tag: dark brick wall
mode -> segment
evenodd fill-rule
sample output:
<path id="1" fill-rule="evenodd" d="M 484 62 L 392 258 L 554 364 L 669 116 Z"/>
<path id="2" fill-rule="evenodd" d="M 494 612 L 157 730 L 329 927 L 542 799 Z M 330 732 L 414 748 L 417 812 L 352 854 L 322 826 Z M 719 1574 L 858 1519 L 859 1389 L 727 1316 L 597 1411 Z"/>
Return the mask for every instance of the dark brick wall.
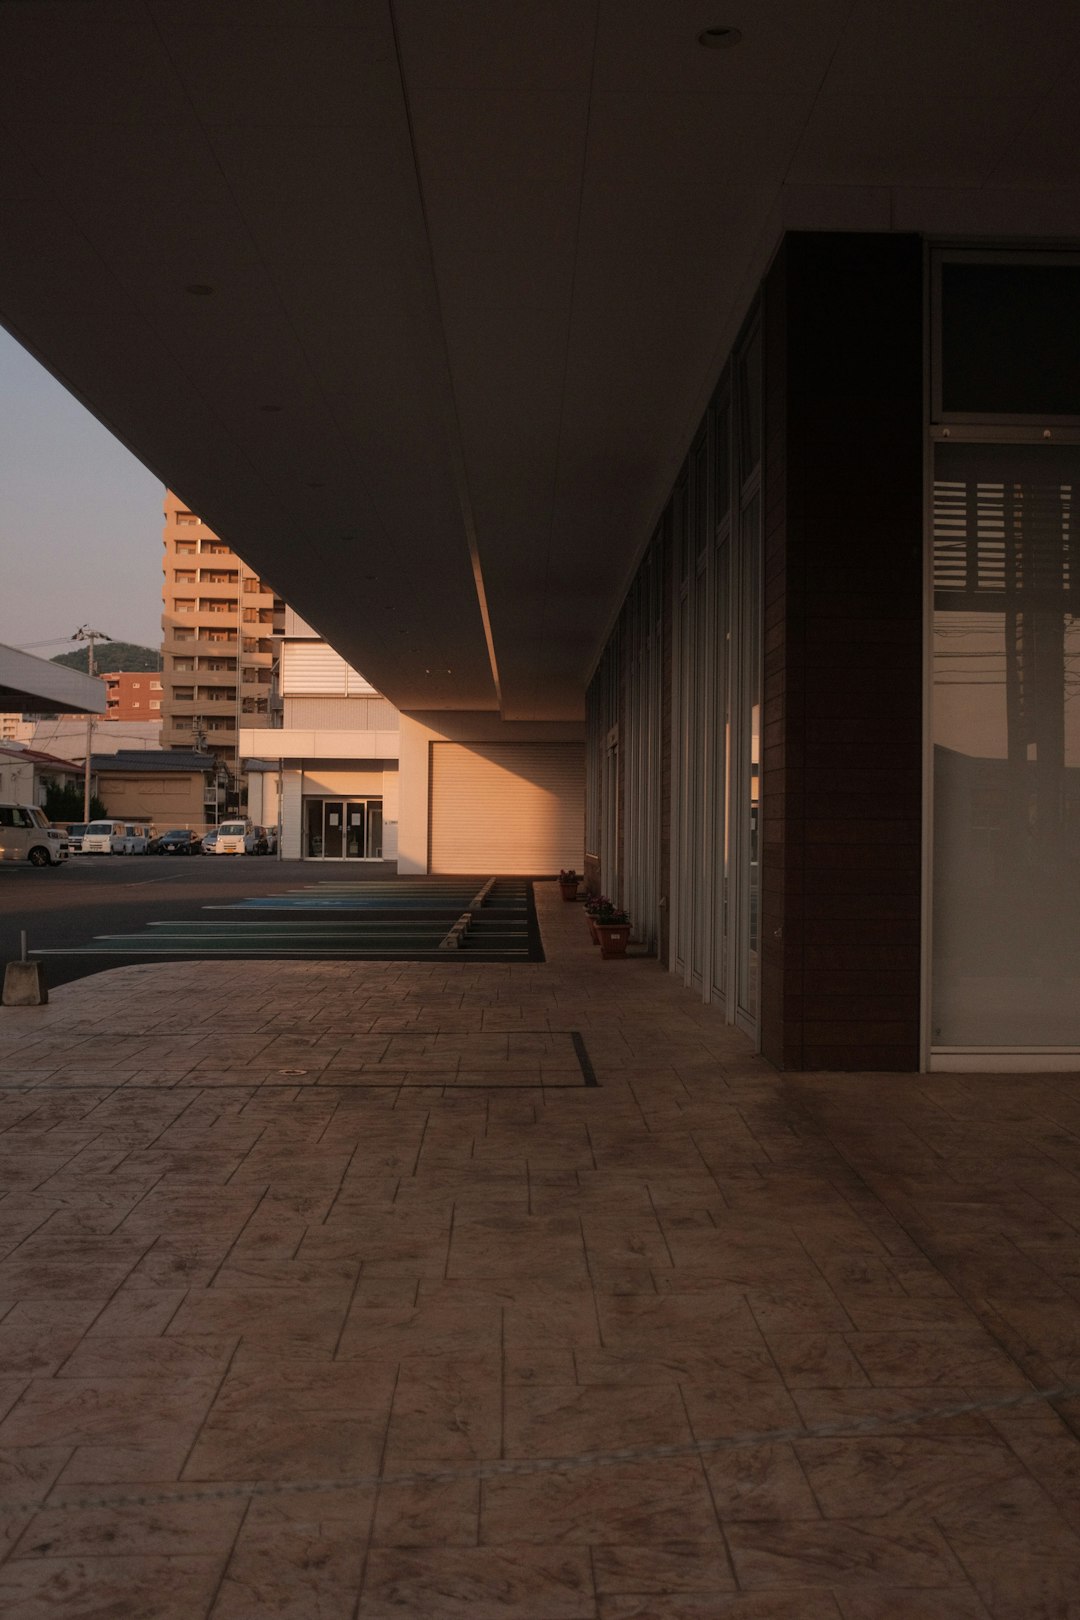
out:
<path id="1" fill-rule="evenodd" d="M 918 1067 L 922 692 L 922 247 L 913 236 L 788 235 L 764 288 L 766 438 L 762 878 L 762 1039 L 765 1056 L 784 1069 L 910 1069 Z"/>
<path id="2" fill-rule="evenodd" d="M 673 606 L 672 562 L 669 526 L 666 521 L 656 542 L 661 551 L 662 607 L 661 771 L 662 786 L 660 815 L 661 863 L 658 955 L 661 963 L 671 968 L 670 922 L 671 916 L 671 856 L 672 836 L 671 813 L 672 798 Z"/>

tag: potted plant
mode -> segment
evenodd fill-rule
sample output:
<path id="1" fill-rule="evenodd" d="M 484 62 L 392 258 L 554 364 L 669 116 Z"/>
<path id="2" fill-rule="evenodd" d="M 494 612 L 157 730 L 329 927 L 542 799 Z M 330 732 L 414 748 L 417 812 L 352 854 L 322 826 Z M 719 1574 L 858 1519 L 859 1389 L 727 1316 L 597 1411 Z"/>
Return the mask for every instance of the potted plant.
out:
<path id="1" fill-rule="evenodd" d="M 628 913 L 606 897 L 601 896 L 589 920 L 603 959 L 624 958 L 626 954 L 630 931 L 630 919 Z"/>
<path id="2" fill-rule="evenodd" d="M 563 901 L 576 901 L 578 890 L 581 878 L 574 869 L 561 869 L 559 876 L 559 882 L 561 894 Z"/>
<path id="3" fill-rule="evenodd" d="M 604 896 L 591 895 L 586 897 L 585 904 L 585 911 L 586 921 L 591 940 L 595 944 L 599 944 L 599 937 L 596 930 L 595 918 L 602 906 L 609 903 Z"/>

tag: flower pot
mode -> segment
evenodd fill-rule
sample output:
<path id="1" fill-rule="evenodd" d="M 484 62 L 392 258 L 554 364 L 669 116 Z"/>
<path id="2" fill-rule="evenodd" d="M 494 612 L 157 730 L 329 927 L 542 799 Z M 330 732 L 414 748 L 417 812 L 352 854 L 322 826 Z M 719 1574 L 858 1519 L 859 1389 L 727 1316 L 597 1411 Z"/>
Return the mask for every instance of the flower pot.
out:
<path id="1" fill-rule="evenodd" d="M 591 939 L 593 944 L 600 944 L 597 926 L 590 915 L 586 914 L 586 920 Z"/>
<path id="2" fill-rule="evenodd" d="M 563 901 L 577 901 L 578 885 L 577 881 L 572 882 L 564 882 L 560 880 L 560 885 L 561 896 Z"/>
<path id="3" fill-rule="evenodd" d="M 630 932 L 630 924 L 605 924 L 599 923 L 594 925 L 600 946 L 602 959 L 612 959 L 625 958 Z"/>

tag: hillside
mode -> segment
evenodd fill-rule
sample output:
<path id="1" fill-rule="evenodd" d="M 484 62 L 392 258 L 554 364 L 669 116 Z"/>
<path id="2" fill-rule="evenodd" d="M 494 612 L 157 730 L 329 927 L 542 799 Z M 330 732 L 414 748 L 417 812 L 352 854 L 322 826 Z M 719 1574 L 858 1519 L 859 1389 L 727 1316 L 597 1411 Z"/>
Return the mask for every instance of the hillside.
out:
<path id="1" fill-rule="evenodd" d="M 160 650 L 122 641 L 98 642 L 95 648 L 95 673 L 102 674 L 117 671 L 158 671 L 161 667 Z M 56 655 L 51 661 L 84 672 L 88 670 L 88 649 L 84 644 L 71 651 Z"/>

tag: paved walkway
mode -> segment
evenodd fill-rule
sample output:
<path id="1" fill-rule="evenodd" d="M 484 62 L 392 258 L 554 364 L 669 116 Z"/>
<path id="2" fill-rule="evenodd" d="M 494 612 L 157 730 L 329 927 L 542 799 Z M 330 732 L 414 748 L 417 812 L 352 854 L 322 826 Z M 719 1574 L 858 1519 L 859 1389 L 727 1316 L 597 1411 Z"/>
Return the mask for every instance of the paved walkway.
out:
<path id="1" fill-rule="evenodd" d="M 131 967 L 64 987 L 46 1009 L 0 1012 L 0 1529 L 0 1611 L 14 1620 L 268 1620 L 450 1620 L 974 1620 L 1077 1620 L 1080 1603 L 1080 1400 L 1010 1402 L 1034 1388 L 1080 1382 L 1080 1077 L 822 1077 L 783 1081 L 653 962 L 600 963 L 578 909 L 562 905 L 539 889 L 547 965 L 251 964 Z M 549 1469 L 537 1461 L 626 1448 L 633 1458 Z M 397 1483 L 327 1488 L 378 1473 Z"/>

